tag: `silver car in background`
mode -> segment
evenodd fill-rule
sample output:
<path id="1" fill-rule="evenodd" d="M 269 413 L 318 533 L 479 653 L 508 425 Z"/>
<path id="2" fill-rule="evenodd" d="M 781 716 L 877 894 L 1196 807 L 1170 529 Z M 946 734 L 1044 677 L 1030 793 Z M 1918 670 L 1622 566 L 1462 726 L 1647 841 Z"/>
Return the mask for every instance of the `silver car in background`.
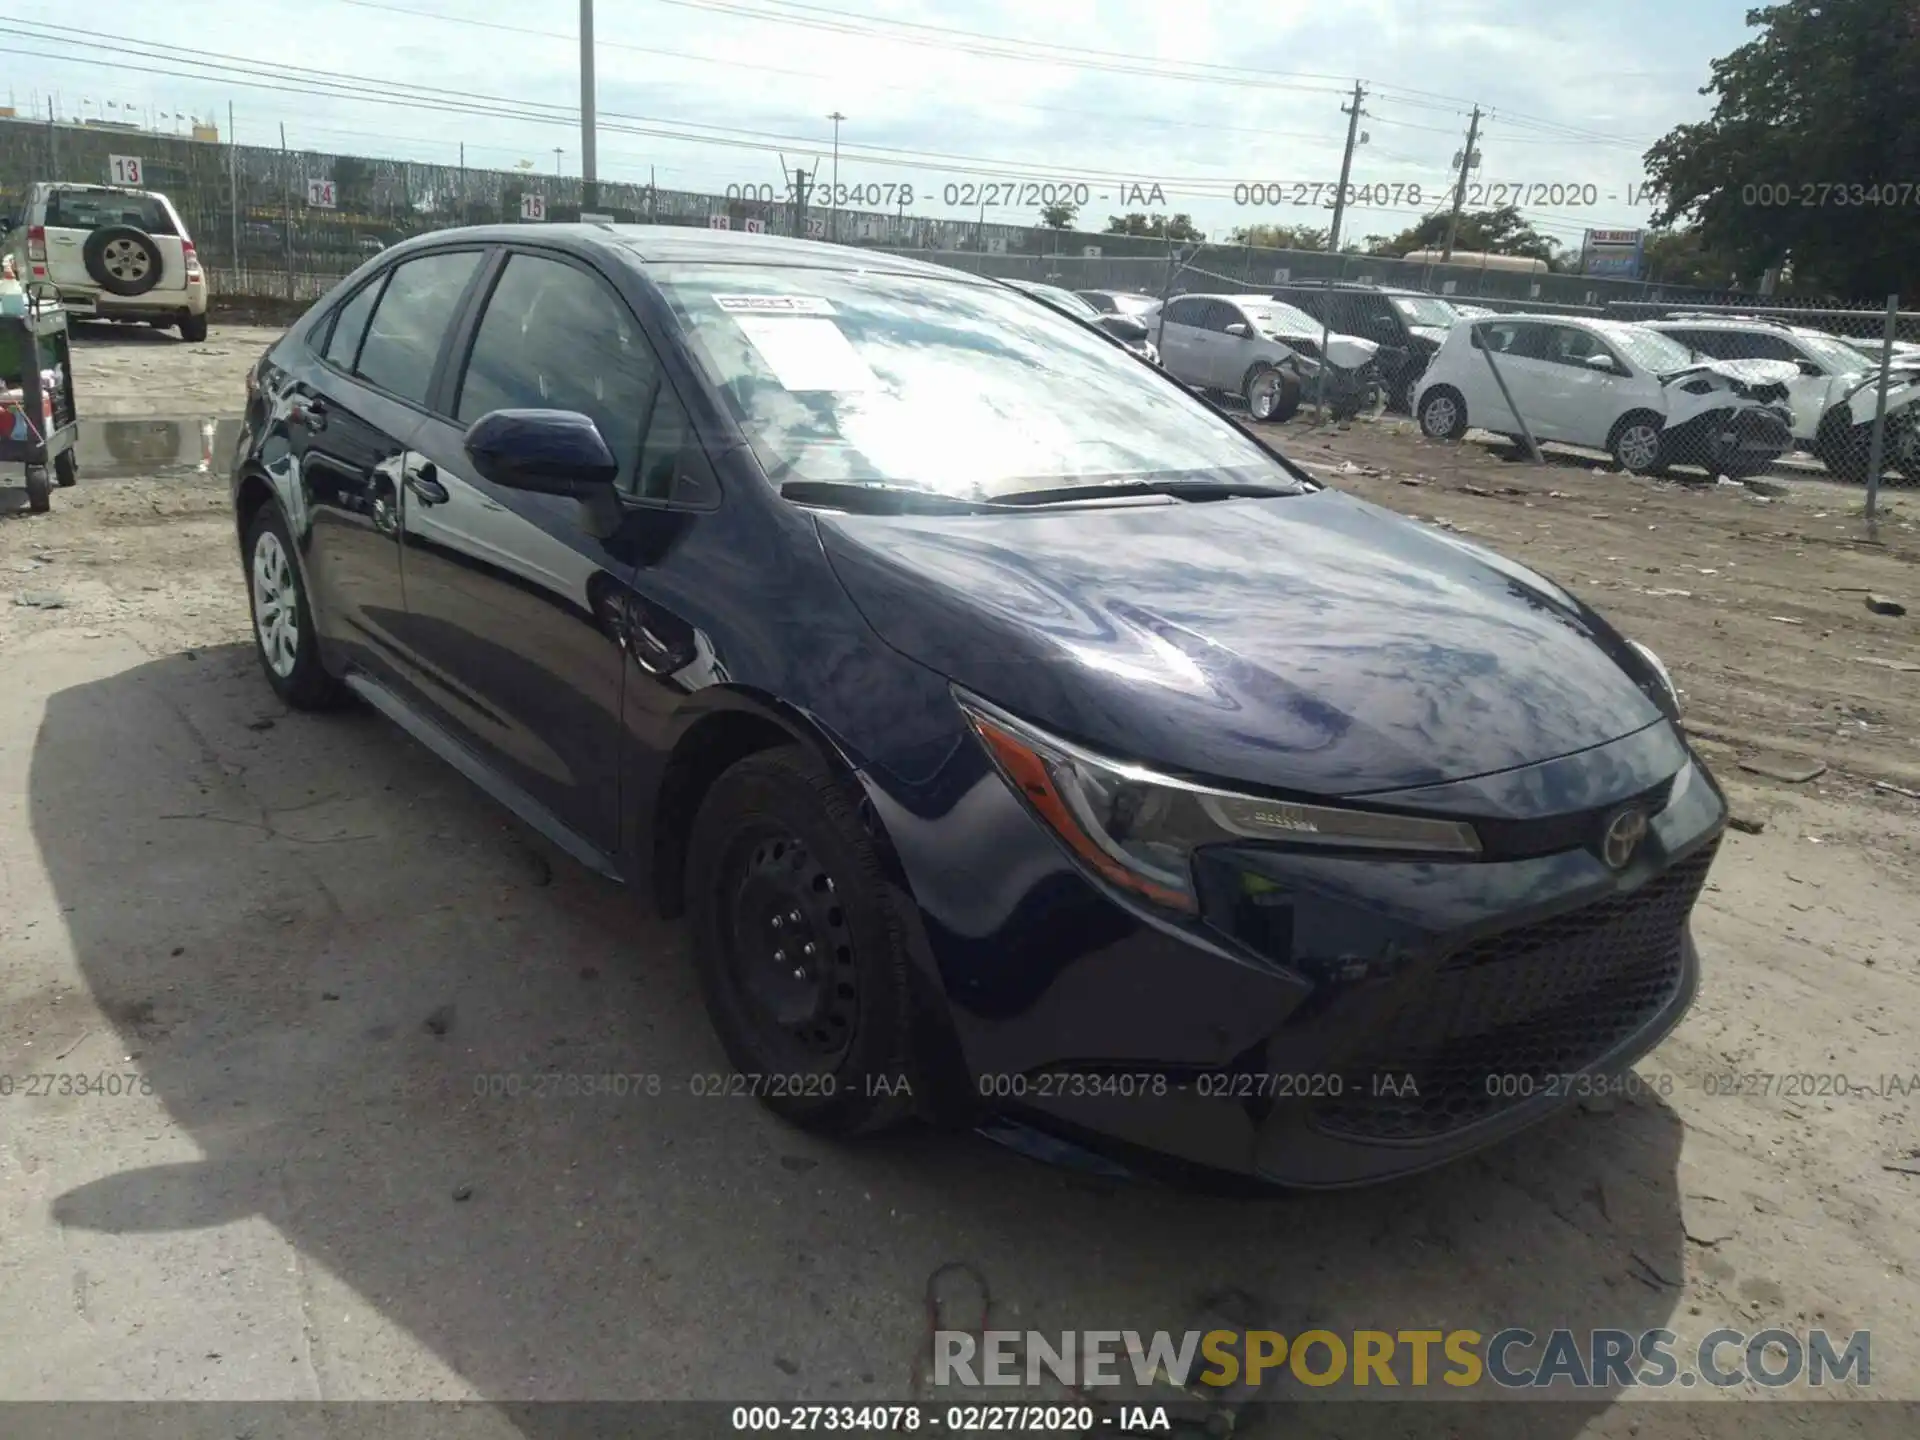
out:
<path id="1" fill-rule="evenodd" d="M 1166 370 L 1181 381 L 1214 396 L 1237 395 L 1244 401 L 1253 420 L 1278 422 L 1290 418 L 1312 387 L 1318 387 L 1324 362 L 1328 404 L 1338 418 L 1350 418 L 1376 398 L 1373 368 L 1379 345 L 1364 338 L 1325 332 L 1321 324 L 1293 305 L 1258 295 L 1190 294 L 1172 298 L 1150 319 Z"/>

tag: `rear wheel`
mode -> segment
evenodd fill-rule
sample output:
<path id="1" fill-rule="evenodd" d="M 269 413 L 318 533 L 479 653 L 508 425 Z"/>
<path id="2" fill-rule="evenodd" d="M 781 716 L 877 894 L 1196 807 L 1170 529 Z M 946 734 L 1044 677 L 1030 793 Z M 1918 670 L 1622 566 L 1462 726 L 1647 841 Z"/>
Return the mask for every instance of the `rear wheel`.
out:
<path id="1" fill-rule="evenodd" d="M 1449 386 L 1439 385 L 1426 392 L 1422 399 L 1419 420 L 1422 432 L 1428 439 L 1443 440 L 1459 440 L 1468 429 L 1466 405 L 1463 398 L 1458 391 Z"/>
<path id="2" fill-rule="evenodd" d="M 325 670 L 320 658 L 311 608 L 294 556 L 294 546 L 277 508 L 269 502 L 261 507 L 249 527 L 245 548 L 256 649 L 268 682 L 285 702 L 297 709 L 314 710 L 336 707 L 348 697 L 343 685 Z"/>
<path id="3" fill-rule="evenodd" d="M 803 1128 L 841 1136 L 884 1130 L 912 1112 L 910 1037 L 908 956 L 888 901 L 879 852 L 839 779 L 813 754 L 795 746 L 760 752 L 737 762 L 714 782 L 694 819 L 687 855 L 689 913 L 698 974 L 710 1018 L 731 1062 L 771 1111 Z"/>
<path id="4" fill-rule="evenodd" d="M 1816 455 L 1834 476 L 1850 483 L 1865 483 L 1870 455 L 1864 427 L 1855 428 L 1845 406 L 1838 406 L 1823 417 L 1817 432 L 1813 448 Z"/>
<path id="5" fill-rule="evenodd" d="M 181 320 L 178 327 L 182 341 L 195 343 L 205 341 L 208 333 L 208 321 L 205 315 L 189 316 Z"/>
<path id="6" fill-rule="evenodd" d="M 54 478 L 57 485 L 63 488 L 69 488 L 77 483 L 78 473 L 77 463 L 73 451 L 69 449 L 61 452 L 54 460 Z"/>
<path id="7" fill-rule="evenodd" d="M 1629 473 L 1639 475 L 1658 475 L 1666 469 L 1666 461 L 1662 418 L 1652 411 L 1636 411 L 1623 416 L 1616 424 L 1608 442 L 1608 449 L 1619 468 Z"/>
<path id="8" fill-rule="evenodd" d="M 51 487 L 47 467 L 38 465 L 28 465 L 25 470 L 25 484 L 28 497 L 30 513 L 47 513 L 51 507 Z"/>

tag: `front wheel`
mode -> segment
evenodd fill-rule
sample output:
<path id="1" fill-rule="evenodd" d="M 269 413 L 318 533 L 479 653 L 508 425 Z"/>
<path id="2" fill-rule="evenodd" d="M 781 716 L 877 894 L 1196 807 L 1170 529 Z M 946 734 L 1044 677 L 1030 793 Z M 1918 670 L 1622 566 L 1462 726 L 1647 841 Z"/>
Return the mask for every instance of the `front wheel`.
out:
<path id="1" fill-rule="evenodd" d="M 1427 438 L 1437 440 L 1459 440 L 1468 428 L 1466 407 L 1463 397 L 1450 386 L 1441 385 L 1434 387 L 1425 394 L 1420 408 L 1419 419 L 1422 432 Z"/>
<path id="2" fill-rule="evenodd" d="M 715 781 L 695 816 L 687 852 L 688 906 L 698 976 L 710 1018 L 733 1066 L 770 1110 L 802 1128 L 844 1137 L 888 1128 L 912 1114 L 908 955 L 887 896 L 879 850 L 838 777 L 816 756 L 794 745 L 756 753 L 735 764 Z"/>
<path id="3" fill-rule="evenodd" d="M 69 449 L 62 452 L 55 457 L 53 470 L 56 484 L 62 488 L 69 488 L 77 484 L 78 474 L 77 464 L 73 451 Z"/>
<path id="4" fill-rule="evenodd" d="M 1664 423 L 1661 417 L 1649 411 L 1630 412 L 1617 423 L 1609 439 L 1608 448 L 1617 466 L 1628 473 L 1638 475 L 1657 475 L 1667 467 L 1663 432 Z"/>
<path id="5" fill-rule="evenodd" d="M 1257 422 L 1284 422 L 1298 409 L 1298 385 L 1289 385 L 1287 376 L 1271 365 L 1260 364 L 1250 370 L 1243 384 L 1243 396 L 1250 417 Z"/>
<path id="6" fill-rule="evenodd" d="M 28 465 L 25 470 L 25 481 L 30 513 L 48 513 L 51 508 L 51 488 L 47 467 L 39 465 Z"/>

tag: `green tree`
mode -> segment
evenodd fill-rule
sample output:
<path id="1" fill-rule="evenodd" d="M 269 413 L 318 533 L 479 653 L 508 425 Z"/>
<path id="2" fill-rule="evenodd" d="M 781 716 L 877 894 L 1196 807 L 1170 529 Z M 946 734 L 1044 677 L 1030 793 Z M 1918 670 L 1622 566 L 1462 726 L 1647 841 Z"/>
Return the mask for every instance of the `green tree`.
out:
<path id="1" fill-rule="evenodd" d="M 1205 234 L 1195 228 L 1189 215 L 1182 213 L 1169 217 L 1157 212 L 1150 216 L 1139 212 L 1132 212 L 1124 216 L 1111 216 L 1103 233 L 1118 234 L 1203 242 Z"/>
<path id="2" fill-rule="evenodd" d="M 1042 206 L 1040 212 L 1042 223 L 1045 227 L 1060 230 L 1072 229 L 1079 208 L 1077 204 L 1070 202 L 1062 202 Z"/>
<path id="3" fill-rule="evenodd" d="M 1299 225 L 1256 224 L 1235 229 L 1230 234 L 1231 243 L 1256 247 L 1322 252 L 1329 248 L 1330 233 L 1328 229 Z"/>
<path id="4" fill-rule="evenodd" d="M 1708 120 L 1675 127 L 1645 154 L 1650 190 L 1658 204 L 1656 227 L 1687 219 L 1696 222 L 1703 245 L 1750 276 L 1790 261 L 1801 285 L 1860 298 L 1920 290 L 1920 228 L 1914 184 L 1920 177 L 1920 14 L 1909 0 L 1788 0 L 1746 14 L 1760 35 L 1713 63 L 1704 94 L 1716 97 Z"/>
<path id="5" fill-rule="evenodd" d="M 1513 205 L 1490 210 L 1461 212 L 1452 247 L 1457 251 L 1512 255 L 1538 259 L 1555 264 L 1560 242 L 1534 230 Z M 1368 237 L 1367 253 L 1386 256 L 1401 256 L 1415 251 L 1444 249 L 1450 221 L 1447 212 L 1425 217 L 1416 224 L 1392 238 Z"/>
<path id="6" fill-rule="evenodd" d="M 1676 229 L 1659 229 L 1648 232 L 1644 242 L 1645 278 L 1656 283 L 1712 289 L 1743 289 L 1738 261 L 1725 252 L 1708 246 L 1699 227 L 1683 227 Z"/>
<path id="7" fill-rule="evenodd" d="M 366 160 L 350 155 L 335 156 L 332 167 L 336 207 L 342 213 L 356 215 L 369 214 L 373 209 L 373 186 L 375 177 L 373 168 Z"/>

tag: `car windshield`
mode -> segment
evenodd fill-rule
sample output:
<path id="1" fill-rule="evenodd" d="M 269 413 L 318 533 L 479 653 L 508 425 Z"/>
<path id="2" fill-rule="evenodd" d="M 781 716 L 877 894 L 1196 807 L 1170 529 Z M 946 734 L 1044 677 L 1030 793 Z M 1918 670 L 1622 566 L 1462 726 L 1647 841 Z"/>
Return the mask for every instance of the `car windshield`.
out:
<path id="1" fill-rule="evenodd" d="M 1262 300 L 1258 302 L 1241 302 L 1242 307 L 1262 330 L 1280 334 L 1303 334 L 1321 330 L 1321 322 L 1314 319 L 1302 310 L 1283 302 Z"/>
<path id="2" fill-rule="evenodd" d="M 1419 325 L 1445 328 L 1452 327 L 1459 315 L 1445 302 L 1436 298 L 1424 296 L 1394 295 L 1389 298 L 1406 323 Z"/>
<path id="3" fill-rule="evenodd" d="M 1857 372 L 1880 363 L 1877 346 L 1870 350 L 1825 335 L 1796 332 L 1794 339 L 1809 356 L 1833 373 L 1848 373 Z"/>
<path id="4" fill-rule="evenodd" d="M 1623 326 L 1605 331 L 1605 338 L 1621 351 L 1636 365 L 1655 374 L 1662 374 L 1684 368 L 1694 363 L 1694 354 L 1687 346 L 1660 332 L 1640 327 Z"/>
<path id="5" fill-rule="evenodd" d="M 1017 492 L 1146 480 L 1203 479 L 1297 489 L 1295 478 L 1236 427 L 1096 333 L 998 286 L 912 274 L 684 264 L 651 270 L 701 364 L 776 483 L 797 479 L 903 486 L 967 500 Z"/>

